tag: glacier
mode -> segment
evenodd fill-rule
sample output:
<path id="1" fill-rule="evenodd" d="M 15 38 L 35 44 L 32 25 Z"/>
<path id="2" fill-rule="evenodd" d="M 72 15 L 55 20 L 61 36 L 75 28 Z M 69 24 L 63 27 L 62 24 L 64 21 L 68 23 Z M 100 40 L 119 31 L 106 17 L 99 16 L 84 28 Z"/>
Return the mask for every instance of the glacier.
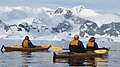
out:
<path id="1" fill-rule="evenodd" d="M 119 13 L 106 12 L 102 11 L 89 9 L 84 7 L 85 6 L 76 6 L 71 8 L 59 7 L 55 9 L 47 8 L 46 7 L 34 8 L 25 6 L 13 7 L 4 6 L 0 6 L 0 36 L 1 34 L 0 38 L 3 39 L 23 39 L 26 35 L 30 36 L 31 39 L 42 40 L 72 40 L 72 39 L 75 34 L 79 34 L 81 36 L 80 39 L 81 40 L 88 40 L 91 36 L 95 36 L 98 40 L 99 41 L 119 41 L 120 37 L 120 19 L 119 21 L 120 16 Z"/>

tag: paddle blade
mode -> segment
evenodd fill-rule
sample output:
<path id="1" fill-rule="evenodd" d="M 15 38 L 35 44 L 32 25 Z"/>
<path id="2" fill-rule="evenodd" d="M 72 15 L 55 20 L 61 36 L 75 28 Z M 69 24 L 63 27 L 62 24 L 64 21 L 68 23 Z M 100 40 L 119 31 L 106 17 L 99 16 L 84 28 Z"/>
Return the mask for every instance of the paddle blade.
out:
<path id="1" fill-rule="evenodd" d="M 63 49 L 60 47 L 53 46 L 51 47 L 53 51 L 61 51 Z"/>
<path id="2" fill-rule="evenodd" d="M 43 44 L 45 45 L 41 45 L 41 47 L 46 48 L 50 47 L 50 45 L 48 44 Z"/>
<path id="3" fill-rule="evenodd" d="M 106 50 L 94 50 L 95 53 L 100 54 L 104 54 L 108 51 Z"/>
<path id="4" fill-rule="evenodd" d="M 12 44 L 12 46 L 18 47 L 22 46 L 19 44 Z"/>

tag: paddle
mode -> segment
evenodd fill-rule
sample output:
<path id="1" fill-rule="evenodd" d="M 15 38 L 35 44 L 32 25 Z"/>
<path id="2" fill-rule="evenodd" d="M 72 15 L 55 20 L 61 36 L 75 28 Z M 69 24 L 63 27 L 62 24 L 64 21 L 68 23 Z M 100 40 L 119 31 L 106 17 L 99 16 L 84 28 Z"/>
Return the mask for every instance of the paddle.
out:
<path id="1" fill-rule="evenodd" d="M 54 46 L 51 47 L 53 51 L 57 51 L 66 50 L 70 50 L 68 49 L 64 49 L 60 47 Z M 105 49 L 101 49 L 103 50 L 99 49 L 98 50 L 94 50 L 95 53 L 100 54 L 104 54 L 108 51 Z M 19 44 L 13 44 L 12 46 L 18 47 L 22 46 Z M 48 47 L 50 45 L 46 44 L 44 45 L 40 45 L 43 47 Z"/>
<path id="2" fill-rule="evenodd" d="M 104 54 L 108 51 L 106 49 L 100 50 L 102 49 L 97 49 L 99 50 L 94 50 L 95 53 L 100 54 Z M 68 50 L 70 49 L 64 49 L 60 47 L 54 46 L 52 46 L 52 50 L 55 51 Z"/>
<path id="3" fill-rule="evenodd" d="M 51 45 L 45 44 L 38 46 L 39 48 L 40 46 L 44 48 L 47 48 Z M 18 47 L 23 46 L 19 44 L 11 44 L 13 45 L 11 46 Z"/>
<path id="4" fill-rule="evenodd" d="M 63 48 L 55 46 L 53 46 L 50 48 L 54 51 L 59 51 L 63 50 Z"/>
<path id="5" fill-rule="evenodd" d="M 94 50 L 95 53 L 100 54 L 104 54 L 108 51 L 104 49 L 102 50 L 101 50 L 97 49 L 99 50 Z"/>
<path id="6" fill-rule="evenodd" d="M 18 47 L 22 46 L 19 44 L 12 44 L 12 46 Z"/>

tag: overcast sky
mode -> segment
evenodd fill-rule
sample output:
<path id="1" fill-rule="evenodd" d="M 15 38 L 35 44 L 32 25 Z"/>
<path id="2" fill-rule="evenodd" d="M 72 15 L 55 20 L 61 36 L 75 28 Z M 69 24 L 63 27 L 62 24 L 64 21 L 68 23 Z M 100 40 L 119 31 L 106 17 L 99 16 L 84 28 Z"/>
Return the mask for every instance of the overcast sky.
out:
<path id="1" fill-rule="evenodd" d="M 111 11 L 115 11 L 119 12 L 120 10 L 120 6 L 119 8 L 120 4 L 120 0 L 0 0 L 0 6 L 23 6 L 38 7 L 46 7 L 53 8 L 62 7 L 60 6 L 65 7 L 70 7 L 82 5 L 86 7 L 86 8 L 98 10 L 104 10 Z"/>

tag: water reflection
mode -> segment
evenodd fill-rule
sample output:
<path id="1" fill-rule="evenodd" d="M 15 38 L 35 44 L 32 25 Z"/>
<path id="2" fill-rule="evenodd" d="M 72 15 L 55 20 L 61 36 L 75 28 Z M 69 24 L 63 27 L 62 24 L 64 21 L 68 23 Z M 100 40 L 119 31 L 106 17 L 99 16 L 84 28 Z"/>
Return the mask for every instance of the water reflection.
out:
<path id="1" fill-rule="evenodd" d="M 23 67 L 28 67 L 29 65 L 28 64 L 32 63 L 28 61 L 31 60 L 28 58 L 32 58 L 31 52 L 27 51 L 23 51 L 25 52 L 22 52 L 23 62 Z"/>
<path id="2" fill-rule="evenodd" d="M 49 60 L 48 60 L 50 56 L 47 55 L 49 55 L 49 51 L 48 50 L 46 51 L 33 52 L 27 51 L 22 52 L 21 56 L 22 58 L 22 67 L 37 67 L 41 65 L 48 64 L 49 62 Z"/>
<path id="3" fill-rule="evenodd" d="M 105 61 L 106 58 L 102 57 L 86 57 L 82 58 L 68 58 L 60 59 L 56 59 L 55 58 L 54 63 L 68 63 L 70 67 L 71 66 L 75 67 L 82 66 L 89 66 L 93 67 L 102 66 L 108 66 L 107 63 L 106 59 Z"/>
<path id="4" fill-rule="evenodd" d="M 67 64 L 68 62 L 69 66 L 84 66 L 85 58 L 69 58 Z"/>

